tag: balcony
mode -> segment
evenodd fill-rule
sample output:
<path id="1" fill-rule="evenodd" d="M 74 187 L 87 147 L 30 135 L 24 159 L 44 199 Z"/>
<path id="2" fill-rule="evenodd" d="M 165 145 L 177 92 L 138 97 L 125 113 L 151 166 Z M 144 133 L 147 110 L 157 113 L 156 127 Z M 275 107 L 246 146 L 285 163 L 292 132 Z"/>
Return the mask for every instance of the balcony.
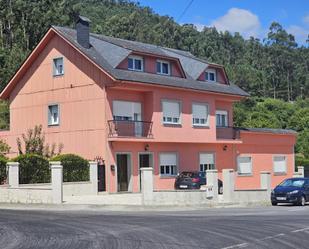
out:
<path id="1" fill-rule="evenodd" d="M 239 140 L 240 138 L 240 130 L 234 127 L 217 127 L 216 132 L 216 136 L 218 140 Z"/>
<path id="2" fill-rule="evenodd" d="M 108 121 L 109 131 L 109 137 L 125 137 L 144 138 L 152 138 L 152 122 L 144 121 L 123 120 L 110 120 Z"/>

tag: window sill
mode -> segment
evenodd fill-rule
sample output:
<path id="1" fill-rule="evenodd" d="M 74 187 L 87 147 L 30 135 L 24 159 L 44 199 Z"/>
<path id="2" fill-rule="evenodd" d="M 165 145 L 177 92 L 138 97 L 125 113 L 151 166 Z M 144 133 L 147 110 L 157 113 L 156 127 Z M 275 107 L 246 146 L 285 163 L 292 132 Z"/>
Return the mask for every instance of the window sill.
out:
<path id="1" fill-rule="evenodd" d="M 237 174 L 237 176 L 242 177 L 253 177 L 253 174 Z"/>
<path id="2" fill-rule="evenodd" d="M 48 127 L 55 127 L 59 126 L 59 122 L 58 124 L 48 124 Z"/>
<path id="3" fill-rule="evenodd" d="M 160 175 L 160 179 L 175 179 L 177 176 L 178 175 Z"/>
<path id="4" fill-rule="evenodd" d="M 64 76 L 64 73 L 60 74 L 53 74 L 53 77 L 56 78 Z"/>
<path id="5" fill-rule="evenodd" d="M 144 72 L 143 68 L 142 70 L 128 68 L 128 71 L 140 72 Z"/>
<path id="6" fill-rule="evenodd" d="M 228 126 L 216 126 L 216 128 L 228 128 Z"/>
<path id="7" fill-rule="evenodd" d="M 160 73 L 158 72 L 155 74 L 165 76 L 171 76 L 171 74 Z"/>
<path id="8" fill-rule="evenodd" d="M 192 127 L 198 129 L 210 129 L 209 125 L 201 125 L 193 124 Z"/>
<path id="9" fill-rule="evenodd" d="M 162 124 L 166 127 L 176 127 L 181 128 L 182 126 L 182 124 L 178 124 L 174 123 L 175 124 L 171 123 L 164 123 Z"/>

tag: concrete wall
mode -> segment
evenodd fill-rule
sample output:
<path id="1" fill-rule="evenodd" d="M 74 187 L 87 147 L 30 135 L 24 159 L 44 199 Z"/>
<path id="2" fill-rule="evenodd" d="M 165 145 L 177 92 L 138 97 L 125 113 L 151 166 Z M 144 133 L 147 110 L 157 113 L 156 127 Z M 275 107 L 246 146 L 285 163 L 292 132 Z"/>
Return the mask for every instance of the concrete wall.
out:
<path id="1" fill-rule="evenodd" d="M 14 203 L 35 204 L 53 204 L 52 189 L 42 188 L 36 187 L 38 188 L 14 188 L 0 187 L 0 203 Z"/>
<path id="2" fill-rule="evenodd" d="M 89 195 L 93 195 L 92 183 L 90 182 L 64 182 L 63 185 L 63 195 L 66 196 L 78 196 Z"/>
<path id="3" fill-rule="evenodd" d="M 242 203 L 261 202 L 269 202 L 270 200 L 270 192 L 266 190 L 260 189 L 256 189 L 254 190 L 235 190 L 234 193 L 233 197 L 232 202 L 238 203 Z"/>

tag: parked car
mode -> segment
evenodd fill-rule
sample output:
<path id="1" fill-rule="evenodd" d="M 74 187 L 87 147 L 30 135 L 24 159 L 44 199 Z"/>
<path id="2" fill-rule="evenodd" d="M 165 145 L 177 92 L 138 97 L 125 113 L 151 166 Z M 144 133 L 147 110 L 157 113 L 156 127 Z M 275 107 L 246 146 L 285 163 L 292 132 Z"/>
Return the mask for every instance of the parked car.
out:
<path id="1" fill-rule="evenodd" d="M 273 206 L 278 204 L 279 203 L 291 203 L 295 205 L 299 205 L 304 206 L 309 199 L 309 178 L 289 178 L 280 183 L 272 192 L 271 195 L 271 202 Z"/>
<path id="2" fill-rule="evenodd" d="M 199 171 L 186 171 L 181 173 L 176 177 L 174 186 L 176 190 L 177 189 L 200 189 L 201 185 L 206 185 L 206 176 L 205 172 Z M 218 181 L 218 193 L 221 194 L 223 193 L 223 184 L 221 180 L 219 178 Z"/>

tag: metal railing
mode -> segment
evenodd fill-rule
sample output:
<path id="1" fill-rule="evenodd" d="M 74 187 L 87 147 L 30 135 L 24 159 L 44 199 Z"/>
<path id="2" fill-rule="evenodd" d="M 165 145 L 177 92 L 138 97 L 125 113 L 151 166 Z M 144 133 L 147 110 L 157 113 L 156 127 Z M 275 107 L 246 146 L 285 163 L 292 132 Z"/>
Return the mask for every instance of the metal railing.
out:
<path id="1" fill-rule="evenodd" d="M 143 121 L 123 120 L 110 120 L 108 121 L 109 131 L 109 137 L 136 137 L 151 138 L 152 136 L 152 126 L 153 122 Z"/>
<path id="2" fill-rule="evenodd" d="M 216 131 L 216 135 L 217 139 L 225 139 L 236 140 L 240 139 L 240 130 L 238 128 L 232 127 L 217 127 Z"/>

